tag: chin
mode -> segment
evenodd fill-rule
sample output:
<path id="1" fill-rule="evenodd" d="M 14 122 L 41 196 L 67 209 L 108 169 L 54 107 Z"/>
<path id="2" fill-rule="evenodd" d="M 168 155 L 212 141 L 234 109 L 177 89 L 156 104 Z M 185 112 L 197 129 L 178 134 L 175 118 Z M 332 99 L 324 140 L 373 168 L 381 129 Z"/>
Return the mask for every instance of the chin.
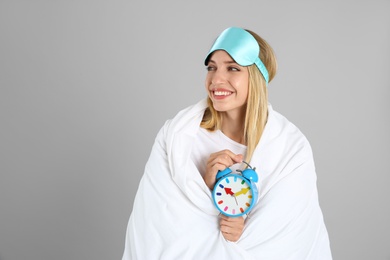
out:
<path id="1" fill-rule="evenodd" d="M 225 112 L 231 109 L 231 108 L 228 107 L 228 106 L 220 104 L 217 104 L 213 102 L 213 107 L 216 111 L 221 112 Z"/>
<path id="2" fill-rule="evenodd" d="M 217 106 L 215 105 L 213 106 L 216 111 L 221 112 L 226 112 L 233 111 L 238 108 L 226 106 L 217 105 Z"/>
<path id="3" fill-rule="evenodd" d="M 245 113 L 246 109 L 246 108 L 245 104 L 240 106 L 232 106 L 232 104 L 219 104 L 213 103 L 213 106 L 214 110 L 215 110 L 222 113 L 225 112 L 232 112 L 237 113 L 237 112 L 241 114 L 241 113 Z"/>

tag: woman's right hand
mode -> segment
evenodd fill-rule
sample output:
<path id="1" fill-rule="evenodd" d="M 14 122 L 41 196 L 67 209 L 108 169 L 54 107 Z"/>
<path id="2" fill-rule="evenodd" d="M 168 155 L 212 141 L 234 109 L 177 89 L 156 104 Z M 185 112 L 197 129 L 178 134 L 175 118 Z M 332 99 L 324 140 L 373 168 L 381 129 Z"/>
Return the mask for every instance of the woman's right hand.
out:
<path id="1" fill-rule="evenodd" d="M 239 154 L 235 154 L 229 150 L 224 150 L 211 154 L 207 162 L 206 171 L 206 172 L 203 178 L 207 186 L 212 190 L 216 182 L 216 176 L 218 172 L 224 170 L 229 167 L 236 163 L 241 163 L 243 159 L 243 155 Z"/>

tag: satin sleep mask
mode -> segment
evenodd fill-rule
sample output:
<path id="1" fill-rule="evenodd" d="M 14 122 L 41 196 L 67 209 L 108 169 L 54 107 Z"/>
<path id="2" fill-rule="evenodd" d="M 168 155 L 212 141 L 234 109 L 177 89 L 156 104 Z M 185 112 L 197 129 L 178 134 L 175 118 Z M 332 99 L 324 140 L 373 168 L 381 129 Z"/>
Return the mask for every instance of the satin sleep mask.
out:
<path id="1" fill-rule="evenodd" d="M 227 52 L 233 59 L 236 63 L 242 66 L 249 66 L 253 64 L 257 66 L 264 78 L 268 86 L 269 77 L 268 72 L 265 66 L 259 57 L 260 52 L 260 48 L 258 43 L 254 37 L 250 33 L 245 30 L 241 28 L 231 27 L 224 30 L 216 40 L 212 46 L 205 60 L 205 65 L 207 65 L 211 55 L 214 51 L 219 50 L 223 50 Z"/>

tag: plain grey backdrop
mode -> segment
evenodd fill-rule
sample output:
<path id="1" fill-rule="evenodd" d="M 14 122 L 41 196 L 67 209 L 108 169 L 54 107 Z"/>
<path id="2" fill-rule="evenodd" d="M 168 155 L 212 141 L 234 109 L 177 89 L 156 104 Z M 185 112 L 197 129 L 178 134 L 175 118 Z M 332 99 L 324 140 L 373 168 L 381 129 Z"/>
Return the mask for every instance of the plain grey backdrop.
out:
<path id="1" fill-rule="evenodd" d="M 390 259 L 390 137 L 389 96 L 390 78 L 390 1 L 380 0 L 294 1 L 139 1 L 65 0 L 47 1 L 0 0 L 0 254 L 0 260 L 18 260 L 121 259 L 123 251 L 126 227 L 140 178 L 156 134 L 166 119 L 173 117 L 178 111 L 205 97 L 203 82 L 205 75 L 203 60 L 214 39 L 224 29 L 230 26 L 240 26 L 257 32 L 272 45 L 278 58 L 279 68 L 276 78 L 269 86 L 270 100 L 274 108 L 298 126 L 311 142 L 317 167 L 319 196 L 330 238 L 334 259 L 346 260 Z"/>

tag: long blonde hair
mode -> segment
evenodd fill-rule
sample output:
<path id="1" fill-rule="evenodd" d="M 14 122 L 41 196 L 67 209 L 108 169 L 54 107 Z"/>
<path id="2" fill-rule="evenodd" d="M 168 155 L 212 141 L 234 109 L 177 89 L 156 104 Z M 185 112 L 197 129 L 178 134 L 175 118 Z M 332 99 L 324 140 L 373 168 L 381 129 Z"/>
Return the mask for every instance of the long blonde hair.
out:
<path id="1" fill-rule="evenodd" d="M 268 115 L 268 93 L 266 83 L 258 68 L 257 68 L 255 64 L 248 66 L 249 76 L 249 88 L 246 108 L 244 128 L 244 141 L 247 146 L 247 151 L 245 160 L 248 162 L 251 160 L 253 153 L 260 140 L 266 124 Z M 260 55 L 259 57 L 266 67 L 269 74 L 269 82 L 274 78 L 277 68 L 277 63 L 275 55 L 270 45 L 263 39 L 255 33 L 249 30 L 247 30 L 256 40 L 260 47 Z M 210 98 L 208 98 L 208 106 L 205 112 L 200 126 L 210 131 L 221 129 L 222 121 L 221 113 L 214 109 L 213 104 Z"/>

